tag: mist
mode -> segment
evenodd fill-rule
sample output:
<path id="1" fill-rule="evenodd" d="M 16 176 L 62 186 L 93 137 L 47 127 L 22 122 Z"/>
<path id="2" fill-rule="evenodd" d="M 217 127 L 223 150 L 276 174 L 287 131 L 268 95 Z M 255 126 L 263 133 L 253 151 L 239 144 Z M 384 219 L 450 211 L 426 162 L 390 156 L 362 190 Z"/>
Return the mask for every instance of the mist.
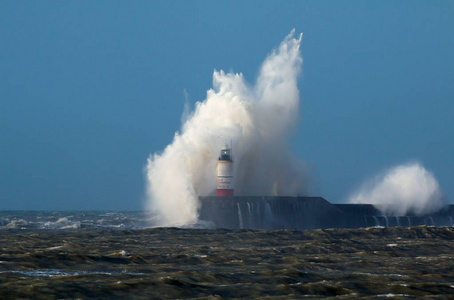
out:
<path id="1" fill-rule="evenodd" d="M 409 214 L 422 215 L 429 214 L 440 210 L 445 204 L 437 181 L 432 173 L 428 171 L 418 162 L 413 162 L 407 164 L 399 165 L 389 169 L 370 180 L 366 182 L 350 197 L 349 202 L 356 204 L 361 203 L 368 204 L 372 204 L 385 215 L 393 215 L 400 216 Z"/>
<path id="2" fill-rule="evenodd" d="M 298 160 L 290 153 L 288 140 L 299 118 L 299 106 L 300 100 L 297 79 L 302 67 L 302 60 L 300 49 L 302 34 L 296 38 L 293 30 L 281 43 L 278 48 L 272 51 L 264 61 L 254 84 L 248 84 L 242 74 L 226 73 L 221 70 L 213 72 L 213 88 L 207 91 L 207 99 L 196 103 L 195 108 L 192 112 L 185 110 L 182 126 L 180 132 L 176 132 L 172 142 L 160 153 L 150 154 L 146 167 L 147 193 L 147 209 L 157 216 L 153 221 L 154 225 L 162 226 L 187 224 L 197 222 L 199 204 L 198 196 L 214 195 L 216 187 L 216 168 L 217 160 L 221 148 L 232 141 L 233 150 L 235 195 L 240 196 L 288 196 L 305 195 L 307 190 L 304 164 Z"/>

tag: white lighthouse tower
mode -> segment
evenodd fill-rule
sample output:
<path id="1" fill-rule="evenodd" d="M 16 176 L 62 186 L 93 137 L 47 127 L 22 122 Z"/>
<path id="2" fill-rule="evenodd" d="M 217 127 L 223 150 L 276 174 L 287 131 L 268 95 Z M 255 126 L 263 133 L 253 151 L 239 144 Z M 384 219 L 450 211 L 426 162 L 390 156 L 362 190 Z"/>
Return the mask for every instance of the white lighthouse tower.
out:
<path id="1" fill-rule="evenodd" d="M 220 156 L 218 160 L 217 167 L 217 197 L 223 197 L 234 196 L 233 179 L 233 162 L 231 152 L 231 148 L 230 150 L 227 145 L 221 151 Z"/>

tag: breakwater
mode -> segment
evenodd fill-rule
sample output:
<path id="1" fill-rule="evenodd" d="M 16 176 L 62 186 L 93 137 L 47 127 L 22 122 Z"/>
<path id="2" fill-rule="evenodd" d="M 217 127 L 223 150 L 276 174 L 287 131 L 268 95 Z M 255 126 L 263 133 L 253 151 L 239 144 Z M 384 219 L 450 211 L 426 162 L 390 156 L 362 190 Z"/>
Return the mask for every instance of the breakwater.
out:
<path id="1" fill-rule="evenodd" d="M 283 229 L 303 230 L 308 229 L 347 228 L 358 228 L 378 226 L 382 227 L 415 226 L 423 225 L 432 226 L 453 226 L 454 212 L 454 206 L 450 205 L 438 212 L 428 215 L 419 216 L 413 215 L 394 216 L 382 214 L 379 209 L 369 204 L 333 204 L 321 197 L 294 197 L 239 196 L 235 197 L 199 197 L 200 204 L 199 219 L 207 222 L 218 228 L 243 229 L 264 229 L 268 230 Z"/>

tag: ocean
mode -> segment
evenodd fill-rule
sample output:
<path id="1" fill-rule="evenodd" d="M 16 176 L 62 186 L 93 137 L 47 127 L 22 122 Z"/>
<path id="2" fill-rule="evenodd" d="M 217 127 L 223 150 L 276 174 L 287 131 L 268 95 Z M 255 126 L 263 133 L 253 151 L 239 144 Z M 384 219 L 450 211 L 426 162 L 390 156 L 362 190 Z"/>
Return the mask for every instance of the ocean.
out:
<path id="1" fill-rule="evenodd" d="M 259 298 L 278 299 L 301 298 L 389 298 L 429 297 L 442 299 L 454 298 L 454 231 L 452 227 L 436 227 L 424 226 L 410 227 L 308 230 L 299 231 L 285 230 L 242 230 L 187 228 L 149 228 L 148 221 L 150 216 L 142 212 L 72 212 L 0 211 L 0 299 L 178 299 Z"/>

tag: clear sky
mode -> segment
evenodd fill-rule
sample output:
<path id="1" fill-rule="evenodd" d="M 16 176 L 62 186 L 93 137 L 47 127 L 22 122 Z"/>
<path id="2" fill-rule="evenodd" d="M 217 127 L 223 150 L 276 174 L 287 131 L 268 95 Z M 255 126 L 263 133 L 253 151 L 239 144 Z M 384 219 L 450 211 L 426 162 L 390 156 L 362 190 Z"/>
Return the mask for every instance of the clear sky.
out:
<path id="1" fill-rule="evenodd" d="M 191 106 L 206 98 L 206 91 L 211 88 L 213 69 L 240 72 L 252 83 L 264 58 L 294 28 L 303 34 L 301 50 L 304 62 L 299 84 L 301 94 L 300 121 L 291 142 L 294 154 L 308 164 L 312 177 L 312 194 L 322 196 L 332 202 L 341 202 L 365 179 L 393 165 L 418 160 L 434 174 L 449 202 L 454 202 L 454 1 L 110 1 L 4 1 L 0 2 L 0 209 L 111 209 L 134 210 L 143 208 L 145 185 L 143 170 L 149 154 L 163 150 L 180 128 L 186 93 Z"/>

